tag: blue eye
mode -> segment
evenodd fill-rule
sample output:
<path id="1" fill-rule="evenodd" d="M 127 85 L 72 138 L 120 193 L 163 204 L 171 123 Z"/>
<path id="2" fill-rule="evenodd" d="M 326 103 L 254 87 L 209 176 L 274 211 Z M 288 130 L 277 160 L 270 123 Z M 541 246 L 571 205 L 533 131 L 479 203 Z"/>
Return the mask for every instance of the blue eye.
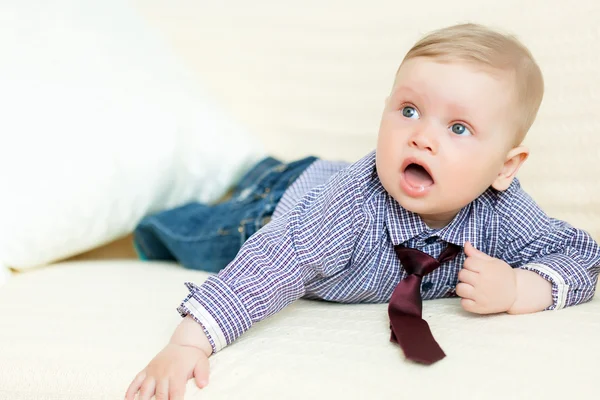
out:
<path id="1" fill-rule="evenodd" d="M 460 136 L 468 136 L 472 135 L 472 134 L 468 128 L 463 124 L 459 123 L 455 123 L 450 128 L 453 133 Z"/>
<path id="2" fill-rule="evenodd" d="M 410 106 L 406 106 L 402 108 L 402 113 L 404 117 L 409 118 L 419 118 L 419 115 L 417 111 L 414 107 Z"/>

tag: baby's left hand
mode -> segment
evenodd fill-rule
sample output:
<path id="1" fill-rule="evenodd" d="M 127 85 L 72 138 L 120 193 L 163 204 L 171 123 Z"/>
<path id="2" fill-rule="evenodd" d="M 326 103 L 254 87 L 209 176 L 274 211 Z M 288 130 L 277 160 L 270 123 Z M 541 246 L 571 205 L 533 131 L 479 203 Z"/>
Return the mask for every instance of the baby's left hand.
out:
<path id="1" fill-rule="evenodd" d="M 459 282 L 456 288 L 456 294 L 462 298 L 461 305 L 467 311 L 480 314 L 507 312 L 516 300 L 516 276 L 512 267 L 504 261 L 490 256 L 474 248 L 471 243 L 466 242 L 464 248 L 466 259 L 463 266 L 458 275 Z"/>

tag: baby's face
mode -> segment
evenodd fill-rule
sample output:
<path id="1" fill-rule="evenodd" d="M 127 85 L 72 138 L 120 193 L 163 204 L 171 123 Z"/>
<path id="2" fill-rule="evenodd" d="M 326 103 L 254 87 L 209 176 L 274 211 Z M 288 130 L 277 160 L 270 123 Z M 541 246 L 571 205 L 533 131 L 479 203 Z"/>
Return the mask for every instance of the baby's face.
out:
<path id="1" fill-rule="evenodd" d="M 404 208 L 418 214 L 432 227 L 443 227 L 457 214 L 459 210 L 486 190 L 498 177 L 515 137 L 515 107 L 513 82 L 507 74 L 498 73 L 492 74 L 488 71 L 467 63 L 444 63 L 424 58 L 416 58 L 407 61 L 398 72 L 396 83 L 383 111 L 377 146 L 377 171 L 384 187 Z"/>

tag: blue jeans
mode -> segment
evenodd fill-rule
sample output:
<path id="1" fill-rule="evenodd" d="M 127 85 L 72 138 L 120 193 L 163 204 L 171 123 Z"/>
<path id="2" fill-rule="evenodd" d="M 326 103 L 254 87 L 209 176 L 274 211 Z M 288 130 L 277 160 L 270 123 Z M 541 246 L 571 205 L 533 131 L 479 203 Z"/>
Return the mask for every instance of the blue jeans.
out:
<path id="1" fill-rule="evenodd" d="M 253 234 L 269 222 L 277 204 L 286 190 L 306 168 L 316 161 L 316 157 L 311 156 L 289 163 L 284 163 L 271 157 L 265 158 L 247 172 L 233 189 L 231 198 L 224 202 L 212 205 L 192 203 L 145 217 L 134 230 L 134 244 L 139 257 L 146 260 L 162 260 L 175 261 L 187 268 L 201 270 L 216 273 L 229 264 L 234 258 L 245 241 Z"/>

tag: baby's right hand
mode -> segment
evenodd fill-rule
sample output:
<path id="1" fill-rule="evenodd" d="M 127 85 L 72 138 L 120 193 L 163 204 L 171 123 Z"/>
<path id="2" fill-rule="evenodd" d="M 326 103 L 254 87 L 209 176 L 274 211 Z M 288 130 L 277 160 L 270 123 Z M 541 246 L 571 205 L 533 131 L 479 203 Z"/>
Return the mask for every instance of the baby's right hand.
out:
<path id="1" fill-rule="evenodd" d="M 208 384 L 209 366 L 208 358 L 212 353 L 212 348 L 200 324 L 196 323 L 189 314 L 183 319 L 174 332 L 168 345 L 155 356 L 151 361 L 134 379 L 127 390 L 125 400 L 133 400 L 139 390 L 139 400 L 150 400 L 154 394 L 156 400 L 183 400 L 187 381 L 194 377 L 198 387 L 203 388 Z"/>
<path id="2" fill-rule="evenodd" d="M 154 394 L 157 400 L 183 400 L 187 382 L 193 376 L 199 389 L 204 387 L 208 384 L 209 367 L 208 356 L 199 347 L 170 343 L 151 360 L 151 361 L 134 379 L 127 390 L 125 400 L 134 400 L 135 396 L 139 390 L 139 400 L 150 400 Z"/>

